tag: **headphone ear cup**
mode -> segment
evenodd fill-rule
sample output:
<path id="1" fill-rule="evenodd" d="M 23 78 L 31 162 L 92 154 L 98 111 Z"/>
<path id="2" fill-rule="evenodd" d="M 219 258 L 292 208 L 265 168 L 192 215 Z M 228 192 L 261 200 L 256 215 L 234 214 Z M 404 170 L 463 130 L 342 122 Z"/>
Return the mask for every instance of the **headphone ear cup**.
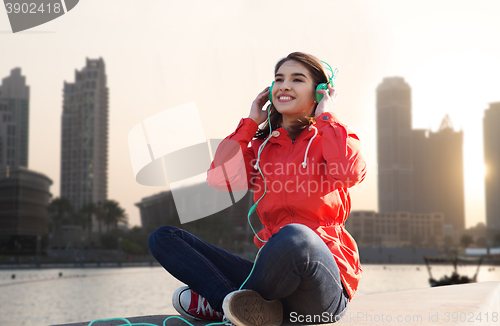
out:
<path id="1" fill-rule="evenodd" d="M 273 81 L 271 85 L 269 90 L 268 99 L 271 103 L 272 105 L 272 90 L 275 82 Z"/>
<path id="2" fill-rule="evenodd" d="M 319 93 L 317 93 L 318 90 L 327 90 L 328 94 L 329 94 L 327 83 L 321 83 L 316 87 L 316 93 L 315 91 L 316 98 L 316 102 L 319 103 L 322 99 L 323 98 L 323 94 Z"/>

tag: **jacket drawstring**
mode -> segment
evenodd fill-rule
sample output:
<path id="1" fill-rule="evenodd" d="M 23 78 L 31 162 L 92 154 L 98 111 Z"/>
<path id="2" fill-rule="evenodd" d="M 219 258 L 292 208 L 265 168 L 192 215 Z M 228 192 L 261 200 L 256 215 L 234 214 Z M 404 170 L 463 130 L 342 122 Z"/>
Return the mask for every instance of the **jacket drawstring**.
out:
<path id="1" fill-rule="evenodd" d="M 307 167 L 307 156 L 309 148 L 313 139 L 317 136 L 318 132 L 317 128 L 315 126 L 311 125 L 309 126 L 309 130 L 311 130 L 311 128 L 314 128 L 315 132 L 314 136 L 310 139 L 306 148 L 304 159 L 304 160 L 302 163 L 302 167 L 305 168 Z M 260 153 L 263 148 L 271 136 L 271 133 L 264 143 L 262 143 L 259 147 L 258 153 L 259 153 L 256 164 L 253 166 L 255 170 L 258 170 L 259 167 Z"/>
<path id="2" fill-rule="evenodd" d="M 306 168 L 307 164 L 307 157 L 308 151 L 312 141 L 317 135 L 318 131 L 316 127 L 312 125 L 310 125 L 309 129 L 310 131 L 312 127 L 313 128 L 315 129 L 315 133 L 313 137 L 309 140 L 308 145 L 305 152 L 304 160 L 301 167 Z"/>

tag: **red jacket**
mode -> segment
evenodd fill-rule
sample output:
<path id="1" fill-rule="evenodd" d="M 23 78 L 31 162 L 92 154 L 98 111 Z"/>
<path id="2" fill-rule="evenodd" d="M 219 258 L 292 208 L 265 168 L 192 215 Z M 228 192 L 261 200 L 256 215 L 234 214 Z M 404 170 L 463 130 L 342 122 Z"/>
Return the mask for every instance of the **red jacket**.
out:
<path id="1" fill-rule="evenodd" d="M 302 131 L 294 142 L 287 136 L 288 132 L 282 127 L 274 131 L 261 153 L 259 164 L 267 184 L 267 192 L 258 205 L 256 211 L 264 227 L 257 235 L 265 241 L 282 227 L 291 223 L 299 223 L 310 227 L 324 240 L 338 264 L 341 278 L 351 300 L 357 289 L 362 272 L 356 242 L 343 226 L 352 206 L 348 189 L 364 180 L 366 172 L 366 163 L 360 152 L 360 143 L 358 137 L 339 121 L 335 113 L 327 112 L 316 118 L 316 123 Z M 228 136 L 218 147 L 214 159 L 207 173 L 207 181 L 212 188 L 228 191 L 244 190 L 254 188 L 254 203 L 264 194 L 264 182 L 259 172 L 254 167 L 256 163 L 260 145 L 266 140 L 253 138 L 258 128 L 257 122 L 250 118 L 243 118 L 233 133 Z M 238 160 L 234 153 L 242 150 L 244 160 Z M 254 241 L 259 248 L 265 244 L 255 237 Z M 224 162 L 225 171 L 219 168 Z"/>

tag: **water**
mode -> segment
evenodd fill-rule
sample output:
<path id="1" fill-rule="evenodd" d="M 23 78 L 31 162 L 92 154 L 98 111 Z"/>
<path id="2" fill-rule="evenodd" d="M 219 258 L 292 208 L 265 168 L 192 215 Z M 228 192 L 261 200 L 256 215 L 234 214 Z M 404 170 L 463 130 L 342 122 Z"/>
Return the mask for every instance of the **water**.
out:
<path id="1" fill-rule="evenodd" d="M 171 296 L 174 290 L 183 284 L 172 277 L 160 267 L 137 267 L 133 268 L 108 268 L 17 270 L 0 270 L 0 325 L 47 325 L 88 321 L 100 319 L 176 313 L 171 303 Z M 373 265 L 363 264 L 363 277 L 360 283 L 357 294 L 368 294 L 424 288 L 429 288 L 427 269 L 425 265 Z M 481 266 L 478 276 L 478 281 L 500 281 L 500 267 Z M 452 272 L 451 266 L 433 266 L 432 272 L 435 279 Z M 473 276 L 476 267 L 472 266 L 459 267 L 459 273 Z M 15 280 L 11 279 L 12 274 L 16 275 Z M 60 272 L 64 273 L 62 277 L 58 276 Z"/>

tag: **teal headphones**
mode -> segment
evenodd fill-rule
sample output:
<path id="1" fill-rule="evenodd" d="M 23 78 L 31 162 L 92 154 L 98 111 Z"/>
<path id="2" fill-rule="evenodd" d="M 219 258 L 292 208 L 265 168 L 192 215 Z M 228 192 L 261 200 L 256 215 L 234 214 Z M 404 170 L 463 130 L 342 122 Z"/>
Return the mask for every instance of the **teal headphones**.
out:
<path id="1" fill-rule="evenodd" d="M 338 72 L 338 69 L 335 69 L 335 73 L 329 64 L 323 61 L 320 61 L 323 63 L 327 65 L 327 69 L 331 72 L 331 75 L 328 82 L 331 86 L 333 89 L 335 86 L 335 82 L 336 76 Z M 319 93 L 316 92 L 319 90 L 327 90 L 328 94 L 329 94 L 328 88 L 328 84 L 326 83 L 320 83 L 316 88 L 315 97 L 316 95 L 316 102 L 319 103 L 323 97 L 323 94 Z M 272 105 L 272 91 L 275 81 L 273 81 L 270 87 L 269 91 L 268 98 Z"/>

